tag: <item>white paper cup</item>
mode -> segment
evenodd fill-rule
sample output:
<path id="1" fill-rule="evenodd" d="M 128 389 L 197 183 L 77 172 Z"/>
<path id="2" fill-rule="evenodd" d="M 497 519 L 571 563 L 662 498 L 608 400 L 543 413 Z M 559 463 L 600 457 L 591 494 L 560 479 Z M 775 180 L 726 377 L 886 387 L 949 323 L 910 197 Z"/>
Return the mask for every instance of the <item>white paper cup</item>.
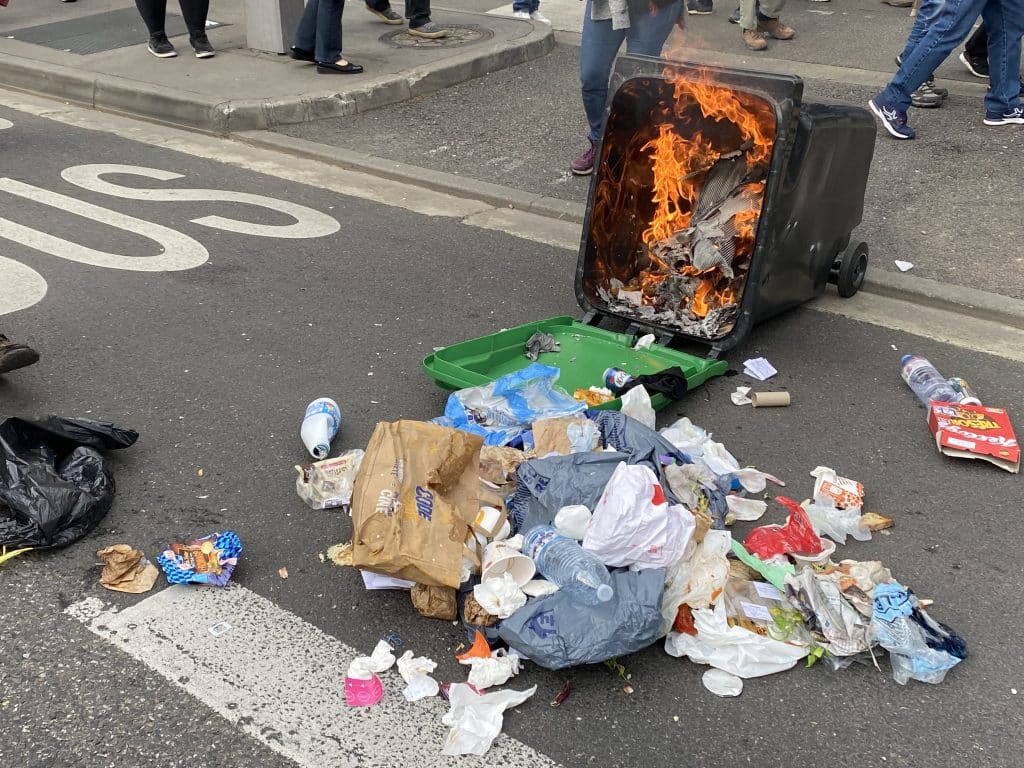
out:
<path id="1" fill-rule="evenodd" d="M 499 542 L 490 544 L 485 548 L 481 573 L 483 581 L 500 576 L 506 572 L 511 576 L 521 588 L 532 579 L 536 572 L 536 566 L 531 558 L 514 549 L 503 545 Z"/>
<path id="2" fill-rule="evenodd" d="M 501 528 L 501 524 L 504 519 L 504 515 L 498 508 L 491 506 L 481 506 L 473 525 L 474 529 L 489 538 L 493 537 L 497 531 Z"/>

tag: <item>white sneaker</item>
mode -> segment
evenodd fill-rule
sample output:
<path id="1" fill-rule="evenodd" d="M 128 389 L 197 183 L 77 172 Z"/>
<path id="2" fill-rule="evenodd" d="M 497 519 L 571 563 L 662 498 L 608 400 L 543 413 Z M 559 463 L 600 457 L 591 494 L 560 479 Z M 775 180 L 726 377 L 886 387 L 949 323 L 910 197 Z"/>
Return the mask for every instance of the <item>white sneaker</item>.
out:
<path id="1" fill-rule="evenodd" d="M 531 14 L 526 11 L 514 11 L 512 15 L 514 18 L 524 20 L 531 20 Z"/>
<path id="2" fill-rule="evenodd" d="M 529 18 L 536 22 L 550 25 L 553 22 L 538 11 L 535 11 L 529 14 Z"/>

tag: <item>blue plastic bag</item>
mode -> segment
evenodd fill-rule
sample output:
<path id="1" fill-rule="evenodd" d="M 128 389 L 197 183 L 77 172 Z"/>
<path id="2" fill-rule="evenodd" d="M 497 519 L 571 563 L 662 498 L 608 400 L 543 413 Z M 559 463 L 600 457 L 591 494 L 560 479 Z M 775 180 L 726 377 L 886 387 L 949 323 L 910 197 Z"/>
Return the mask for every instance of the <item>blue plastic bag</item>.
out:
<path id="1" fill-rule="evenodd" d="M 460 390 L 451 394 L 447 402 L 444 417 L 434 422 L 483 436 L 487 445 L 507 445 L 522 437 L 536 420 L 569 416 L 586 410 L 586 404 L 576 400 L 555 384 L 560 374 L 559 368 L 534 363 L 518 371 L 503 376 L 488 384 Z"/>

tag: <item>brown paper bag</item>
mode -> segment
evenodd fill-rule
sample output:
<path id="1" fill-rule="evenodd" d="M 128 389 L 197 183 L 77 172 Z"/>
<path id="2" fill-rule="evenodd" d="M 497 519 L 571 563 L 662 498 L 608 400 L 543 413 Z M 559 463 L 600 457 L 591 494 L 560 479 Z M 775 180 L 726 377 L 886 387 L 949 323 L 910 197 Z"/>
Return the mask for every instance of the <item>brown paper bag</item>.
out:
<path id="1" fill-rule="evenodd" d="M 535 456 L 542 457 L 554 453 L 568 456 L 571 452 L 571 444 L 567 430 L 570 425 L 587 423 L 588 419 L 584 416 L 571 416 L 540 420 L 533 423 L 532 427 L 535 447 Z M 596 440 L 590 449 L 593 450 L 596 446 Z"/>
<path id="2" fill-rule="evenodd" d="M 469 433 L 422 422 L 404 420 L 392 423 L 380 422 L 375 429 L 355 481 L 352 504 L 353 532 L 353 563 L 355 567 L 428 585 L 459 587 L 462 557 L 468 532 L 479 510 L 478 475 L 482 437 Z"/>
<path id="3" fill-rule="evenodd" d="M 420 584 L 415 584 L 410 591 L 412 604 L 420 614 L 426 617 L 452 621 L 457 618 L 457 605 L 455 588 L 431 586 Z"/>

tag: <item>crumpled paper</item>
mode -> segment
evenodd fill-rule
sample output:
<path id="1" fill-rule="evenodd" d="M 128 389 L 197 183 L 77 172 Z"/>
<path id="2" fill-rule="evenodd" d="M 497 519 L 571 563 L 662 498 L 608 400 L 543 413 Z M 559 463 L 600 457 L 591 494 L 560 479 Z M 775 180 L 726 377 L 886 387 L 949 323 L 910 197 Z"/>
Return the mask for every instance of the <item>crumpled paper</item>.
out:
<path id="1" fill-rule="evenodd" d="M 420 584 L 415 584 L 410 591 L 411 600 L 413 605 L 420 614 L 426 617 L 450 621 L 454 620 L 457 615 L 457 607 L 456 592 L 455 588 Z"/>
<path id="2" fill-rule="evenodd" d="M 357 679 L 370 679 L 374 673 L 382 672 L 394 665 L 396 661 L 393 651 L 393 647 L 386 640 L 380 640 L 369 657 L 357 657 L 351 662 L 346 677 Z"/>
<path id="3" fill-rule="evenodd" d="M 468 683 L 481 690 L 491 687 L 502 685 L 520 672 L 521 657 L 517 655 L 510 655 L 503 649 L 495 649 L 488 658 L 471 657 L 460 660 L 460 664 L 472 667 L 468 676 Z"/>
<path id="4" fill-rule="evenodd" d="M 652 346 L 656 339 L 655 334 L 646 334 L 646 335 L 639 337 L 634 344 L 634 349 L 647 349 Z"/>
<path id="5" fill-rule="evenodd" d="M 498 623 L 498 617 L 493 615 L 488 612 L 481 606 L 472 593 L 466 595 L 463 605 L 463 618 L 465 622 L 471 625 L 490 627 Z"/>
<path id="6" fill-rule="evenodd" d="M 748 396 L 752 390 L 752 387 L 738 387 L 730 396 L 733 404 L 739 406 L 751 404 L 753 400 Z"/>
<path id="7" fill-rule="evenodd" d="M 512 575 L 506 572 L 494 578 L 490 578 L 473 588 L 473 596 L 482 608 L 488 613 L 502 619 L 506 619 L 526 603 L 527 598 Z"/>
<path id="8" fill-rule="evenodd" d="M 101 585 L 110 590 L 136 594 L 146 592 L 152 589 L 160 570 L 143 556 L 142 551 L 133 549 L 129 544 L 118 544 L 97 551 L 97 555 L 104 562 L 100 578 Z"/>
<path id="9" fill-rule="evenodd" d="M 429 675 L 435 670 L 437 663 L 426 657 L 414 657 L 412 650 L 407 650 L 397 661 L 397 667 L 400 674 L 407 685 L 402 693 L 408 701 L 417 701 L 424 698 L 437 695 L 440 684 Z"/>
<path id="10" fill-rule="evenodd" d="M 452 726 L 442 750 L 443 754 L 452 755 L 472 754 L 484 755 L 501 731 L 504 711 L 525 702 L 536 692 L 536 685 L 524 691 L 505 690 L 481 695 L 477 693 L 467 684 L 452 684 L 449 690 L 450 710 L 442 718 L 442 723 Z"/>

